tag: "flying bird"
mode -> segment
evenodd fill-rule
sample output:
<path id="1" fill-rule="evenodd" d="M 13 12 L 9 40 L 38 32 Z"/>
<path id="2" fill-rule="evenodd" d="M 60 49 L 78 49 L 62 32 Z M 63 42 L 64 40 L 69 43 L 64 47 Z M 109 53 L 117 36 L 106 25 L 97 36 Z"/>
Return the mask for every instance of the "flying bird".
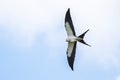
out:
<path id="1" fill-rule="evenodd" d="M 91 46 L 88 44 L 83 40 L 85 35 L 89 30 L 89 29 L 82 34 L 78 36 L 76 36 L 76 35 L 73 24 L 70 13 L 70 9 L 68 9 L 67 13 L 66 11 L 65 20 L 65 27 L 67 34 L 68 38 L 67 36 L 66 42 L 68 42 L 68 46 L 67 50 L 66 54 L 67 52 L 67 57 L 68 63 L 72 70 L 73 70 L 73 66 L 75 57 L 76 49 L 77 41 L 82 43 L 88 46 Z"/>

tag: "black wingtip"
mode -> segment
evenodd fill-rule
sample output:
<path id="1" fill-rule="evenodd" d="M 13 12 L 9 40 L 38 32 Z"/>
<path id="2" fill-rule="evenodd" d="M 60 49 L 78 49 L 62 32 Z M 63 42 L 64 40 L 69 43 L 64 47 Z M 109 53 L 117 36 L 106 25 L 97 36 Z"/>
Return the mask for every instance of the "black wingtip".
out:
<path id="1" fill-rule="evenodd" d="M 68 63 L 72 71 L 74 70 L 73 67 L 74 61 L 74 57 L 76 56 L 71 56 L 73 57 L 67 57 L 68 59 Z"/>
<path id="2" fill-rule="evenodd" d="M 71 70 L 74 71 L 73 67 L 71 67 Z"/>
<path id="3" fill-rule="evenodd" d="M 67 13 L 68 14 L 70 14 L 70 8 L 68 8 Z"/>
<path id="4" fill-rule="evenodd" d="M 73 67 L 74 66 L 69 64 L 70 67 L 72 71 L 74 70 Z"/>
<path id="5" fill-rule="evenodd" d="M 70 8 L 68 8 L 68 11 L 70 11 Z"/>

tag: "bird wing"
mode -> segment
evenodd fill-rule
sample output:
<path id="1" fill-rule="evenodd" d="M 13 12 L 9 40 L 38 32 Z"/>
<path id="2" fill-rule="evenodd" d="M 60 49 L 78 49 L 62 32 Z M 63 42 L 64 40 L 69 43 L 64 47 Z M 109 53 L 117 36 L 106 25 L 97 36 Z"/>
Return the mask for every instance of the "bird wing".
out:
<path id="1" fill-rule="evenodd" d="M 68 42 L 67 55 L 67 57 L 69 65 L 73 71 L 74 57 L 75 59 L 76 46 L 77 42 Z"/>
<path id="2" fill-rule="evenodd" d="M 73 24 L 70 13 L 70 9 L 68 9 L 67 13 L 66 11 L 65 22 L 65 26 L 67 33 L 68 36 L 76 36 Z"/>

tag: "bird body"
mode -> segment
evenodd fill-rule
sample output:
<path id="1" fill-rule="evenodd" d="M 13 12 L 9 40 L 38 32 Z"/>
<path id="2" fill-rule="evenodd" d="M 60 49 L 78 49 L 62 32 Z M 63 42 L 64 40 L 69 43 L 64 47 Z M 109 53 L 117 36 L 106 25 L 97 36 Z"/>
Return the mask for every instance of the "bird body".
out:
<path id="1" fill-rule="evenodd" d="M 68 36 L 68 39 L 67 37 L 66 42 L 72 42 L 81 41 L 82 39 L 82 38 L 74 36 Z"/>
<path id="2" fill-rule="evenodd" d="M 67 36 L 66 42 L 68 42 L 68 46 L 66 54 L 67 52 L 67 55 L 68 63 L 72 70 L 73 70 L 73 66 L 75 57 L 76 49 L 77 41 L 82 43 L 88 46 L 91 46 L 89 45 L 83 40 L 85 35 L 89 30 L 89 29 L 85 32 L 82 34 L 78 36 L 76 36 L 76 35 L 73 24 L 70 13 L 70 9 L 68 9 L 67 13 L 66 11 L 65 22 L 65 27 L 67 34 L 68 38 Z"/>

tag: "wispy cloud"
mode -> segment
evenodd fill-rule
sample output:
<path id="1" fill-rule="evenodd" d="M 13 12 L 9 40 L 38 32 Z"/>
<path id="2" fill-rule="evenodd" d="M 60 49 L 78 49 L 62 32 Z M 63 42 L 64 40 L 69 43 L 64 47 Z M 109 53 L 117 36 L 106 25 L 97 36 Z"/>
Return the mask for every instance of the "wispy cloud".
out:
<path id="1" fill-rule="evenodd" d="M 64 21 L 64 16 L 66 11 L 70 6 L 71 10 L 71 14 L 73 19 L 73 21 L 77 34 L 80 34 L 89 28 L 90 30 L 86 37 L 85 41 L 92 45 L 92 47 L 90 48 L 84 48 L 83 51 L 83 61 L 91 61 L 99 64 L 103 66 L 107 66 L 108 67 L 110 65 L 114 66 L 119 65 L 119 57 L 117 52 L 119 51 L 118 47 L 119 45 L 118 44 L 120 40 L 119 33 L 119 24 L 117 16 L 118 18 L 117 4 L 117 0 L 98 0 L 100 1 L 92 0 L 91 1 L 87 0 L 82 1 L 76 0 L 70 0 L 72 1 L 66 0 L 54 0 L 50 1 L 46 0 L 42 1 L 36 0 L 19 0 L 21 1 L 13 0 L 1 0 L 0 3 L 0 25 L 4 27 L 5 30 L 6 28 L 7 34 L 7 35 L 12 42 L 19 46 L 25 46 L 29 47 L 35 44 L 37 40 L 37 36 L 43 38 L 39 35 L 45 36 L 45 44 L 52 46 L 55 48 L 59 48 L 60 45 L 61 47 L 61 43 L 57 44 L 59 42 L 63 40 L 62 38 L 65 38 Z M 58 39 L 58 42 L 57 41 L 56 39 Z"/>
<path id="2" fill-rule="evenodd" d="M 120 75 L 118 76 L 117 76 L 115 80 L 120 80 Z"/>
<path id="3" fill-rule="evenodd" d="M 53 18 L 52 20 L 53 16 L 52 12 L 47 8 L 49 7 L 45 7 L 44 2 L 40 2 L 38 3 L 35 1 L 31 0 L 27 1 L 29 0 L 24 0 L 18 1 L 14 0 L 8 1 L 10 0 L 3 0 L 1 1 L 0 2 L 0 23 L 4 28 L 5 29 L 8 31 L 8 36 L 11 36 L 10 40 L 11 39 L 19 45 L 21 45 L 21 44 L 25 46 L 25 45 L 28 46 L 32 46 L 35 42 L 36 36 L 41 33 L 44 32 L 48 32 L 51 27 L 54 31 Z"/>

